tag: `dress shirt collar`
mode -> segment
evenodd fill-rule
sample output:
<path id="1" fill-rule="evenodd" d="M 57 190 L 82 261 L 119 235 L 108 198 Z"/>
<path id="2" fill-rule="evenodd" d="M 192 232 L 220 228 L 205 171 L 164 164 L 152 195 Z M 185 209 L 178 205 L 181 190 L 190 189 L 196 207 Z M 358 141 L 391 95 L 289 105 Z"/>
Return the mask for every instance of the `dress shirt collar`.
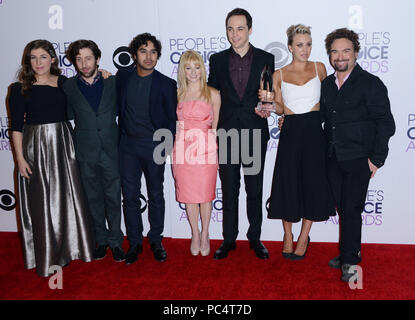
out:
<path id="1" fill-rule="evenodd" d="M 84 79 L 79 73 L 77 74 L 78 80 L 82 82 L 84 84 L 88 86 L 92 86 L 98 82 L 102 77 L 101 72 L 98 72 L 96 76 L 94 78 L 92 83 L 90 83 L 85 80 Z"/>
<path id="2" fill-rule="evenodd" d="M 234 57 L 232 58 L 238 57 L 240 59 L 244 59 L 248 60 L 252 58 L 253 52 L 252 46 L 253 45 L 249 44 L 249 48 L 246 54 L 242 57 L 231 47 L 231 52 L 230 54 Z"/>
<path id="3" fill-rule="evenodd" d="M 339 90 L 340 90 L 340 87 L 338 77 L 338 73 L 337 70 L 334 74 L 335 80 L 335 82 Z M 357 64 L 355 64 L 354 68 L 344 77 L 343 82 L 343 86 L 344 84 L 349 77 L 352 72 L 355 68 Z"/>

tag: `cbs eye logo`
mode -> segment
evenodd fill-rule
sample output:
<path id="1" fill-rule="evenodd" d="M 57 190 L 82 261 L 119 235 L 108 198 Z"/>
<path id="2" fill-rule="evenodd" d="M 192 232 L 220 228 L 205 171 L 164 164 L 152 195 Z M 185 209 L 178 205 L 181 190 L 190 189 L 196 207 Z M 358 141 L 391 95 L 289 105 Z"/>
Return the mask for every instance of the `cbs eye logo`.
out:
<path id="1" fill-rule="evenodd" d="M 0 190 L 0 208 L 6 211 L 11 211 L 15 209 L 16 205 L 16 200 L 15 196 L 11 191 L 7 190 Z"/>
<path id="2" fill-rule="evenodd" d="M 287 46 L 280 42 L 272 42 L 266 46 L 264 50 L 274 55 L 275 67 L 276 69 L 282 67 L 287 63 L 289 56 Z"/>
<path id="3" fill-rule="evenodd" d="M 114 65 L 117 69 L 121 69 L 126 68 L 133 64 L 134 61 L 131 56 L 129 52 L 128 48 L 129 47 L 123 46 L 115 50 L 114 54 L 113 55 L 113 61 Z"/>

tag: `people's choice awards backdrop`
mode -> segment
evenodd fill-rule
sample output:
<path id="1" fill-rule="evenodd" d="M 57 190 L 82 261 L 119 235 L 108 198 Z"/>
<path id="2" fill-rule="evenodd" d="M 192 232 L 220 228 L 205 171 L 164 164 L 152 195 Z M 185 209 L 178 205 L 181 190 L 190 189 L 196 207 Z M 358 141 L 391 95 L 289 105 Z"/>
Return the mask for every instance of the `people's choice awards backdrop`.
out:
<path id="1" fill-rule="evenodd" d="M 384 167 L 380 169 L 370 183 L 362 219 L 363 223 L 363 242 L 415 244 L 415 118 L 413 72 L 414 68 L 413 13 L 415 9 L 415 2 L 407 0 L 386 1 L 374 0 L 343 0 L 335 2 L 327 0 L 301 1 L 281 1 L 269 0 L 245 1 L 157 0 L 153 1 L 129 0 L 38 0 L 0 0 L 0 29 L 2 48 L 0 52 L 1 75 L 0 80 L 0 231 L 17 231 L 15 169 L 11 149 L 6 98 L 9 84 L 15 81 L 23 49 L 29 41 L 41 38 L 47 39 L 53 43 L 59 57 L 59 64 L 64 74 L 71 78 L 76 72 L 65 56 L 65 50 L 72 41 L 82 38 L 94 40 L 102 50 L 101 67 L 115 74 L 120 69 L 133 63 L 126 48 L 133 37 L 139 33 L 150 32 L 161 40 L 163 47 L 157 70 L 176 80 L 180 55 L 187 49 L 197 50 L 202 55 L 207 67 L 210 55 L 229 47 L 225 30 L 225 18 L 227 13 L 235 7 L 247 8 L 253 18 L 253 31 L 250 39 L 252 44 L 274 54 L 276 68 L 282 67 L 292 61 L 286 46 L 286 28 L 292 24 L 302 23 L 312 27 L 313 48 L 310 60 L 323 61 L 329 73 L 334 72 L 329 64 L 324 45 L 324 37 L 335 28 L 348 27 L 359 33 L 361 48 L 358 61 L 363 68 L 381 78 L 387 87 L 397 128 L 395 136 L 391 139 L 389 156 Z M 183 204 L 176 203 L 174 185 L 170 165 L 166 165 L 165 181 L 166 215 L 164 235 L 168 237 L 181 238 L 190 238 L 190 232 Z M 276 116 L 268 119 L 271 138 L 268 144 L 265 172 L 263 201 L 264 207 L 270 191 L 279 135 Z M 338 217 L 332 217 L 327 221 L 314 224 L 310 235 L 314 241 L 334 242 L 338 240 Z M 210 233 L 212 239 L 222 239 L 222 195 L 219 177 L 213 206 Z M 280 220 L 268 220 L 264 209 L 262 240 L 282 240 L 282 228 Z M 246 239 L 247 226 L 245 192 L 242 179 L 240 192 L 239 239 Z M 143 213 L 145 224 L 145 233 L 148 229 L 147 210 Z M 295 236 L 299 235 L 300 223 L 295 228 Z M 147 198 L 144 180 L 143 196 Z M 304 140 L 303 144 L 312 144 L 313 141 Z"/>

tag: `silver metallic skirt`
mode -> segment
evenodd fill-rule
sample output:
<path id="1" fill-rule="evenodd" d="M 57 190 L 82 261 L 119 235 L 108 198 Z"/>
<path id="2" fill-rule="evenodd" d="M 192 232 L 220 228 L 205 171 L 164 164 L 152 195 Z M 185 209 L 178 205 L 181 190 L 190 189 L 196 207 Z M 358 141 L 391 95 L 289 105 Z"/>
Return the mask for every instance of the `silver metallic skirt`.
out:
<path id="1" fill-rule="evenodd" d="M 48 124 L 36 125 L 26 125 L 23 131 L 23 154 L 32 171 L 29 181 L 18 173 L 18 179 L 21 228 L 25 266 L 28 270 L 36 267 L 37 274 L 44 277 L 49 276 L 49 267 L 55 265 L 65 266 L 72 260 L 81 259 L 87 262 L 92 261 L 93 251 L 93 236 L 90 217 L 87 211 L 86 201 L 81 183 L 72 137 L 72 127 L 68 121 Z"/>

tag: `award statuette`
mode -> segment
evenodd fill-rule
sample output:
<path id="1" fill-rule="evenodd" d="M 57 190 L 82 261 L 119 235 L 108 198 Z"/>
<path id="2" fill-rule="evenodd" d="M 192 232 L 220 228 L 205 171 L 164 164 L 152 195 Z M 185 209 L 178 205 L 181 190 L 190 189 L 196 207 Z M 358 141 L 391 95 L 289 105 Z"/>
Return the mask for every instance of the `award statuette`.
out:
<path id="1" fill-rule="evenodd" d="M 273 84 L 272 73 L 268 65 L 265 65 L 263 70 L 262 70 L 260 82 L 260 88 L 268 93 L 272 92 L 273 88 Z M 258 102 L 256 109 L 259 111 L 266 111 L 275 112 L 276 108 L 275 103 L 271 98 L 270 100 L 267 93 L 265 100 L 261 101 Z"/>

